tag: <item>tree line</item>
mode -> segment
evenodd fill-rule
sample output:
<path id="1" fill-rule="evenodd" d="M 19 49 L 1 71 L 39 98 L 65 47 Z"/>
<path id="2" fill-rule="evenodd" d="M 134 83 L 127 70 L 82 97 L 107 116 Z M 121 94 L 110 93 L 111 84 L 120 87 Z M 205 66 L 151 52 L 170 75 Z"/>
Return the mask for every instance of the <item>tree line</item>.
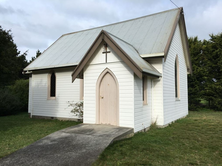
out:
<path id="1" fill-rule="evenodd" d="M 188 76 L 188 85 L 189 107 L 190 110 L 195 110 L 202 106 L 205 106 L 217 110 L 222 110 L 222 42 L 222 33 L 216 34 L 218 35 L 211 34 L 209 40 L 199 40 L 198 37 L 192 37 L 188 38 L 191 61 L 193 70 L 193 74 Z M 0 115 L 4 115 L 13 114 L 17 112 L 26 111 L 27 113 L 28 105 L 28 75 L 23 75 L 22 72 L 25 67 L 39 56 L 42 53 L 37 49 L 36 55 L 28 62 L 26 58 L 27 51 L 21 54 L 14 42 L 12 34 L 10 30 L 4 30 L 0 25 L 0 94 Z"/>
<path id="2" fill-rule="evenodd" d="M 28 77 L 30 76 L 22 74 L 23 69 L 32 61 L 38 56 L 42 53 L 38 50 L 35 57 L 32 57 L 31 61 L 29 63 L 26 58 L 27 52 L 22 53 L 18 50 L 17 46 L 14 42 L 12 34 L 10 30 L 4 30 L 0 25 L 0 95 L 0 116 L 2 115 L 6 115 L 15 114 L 15 113 L 24 111 L 27 112 L 28 106 L 28 90 L 29 86 Z"/>
<path id="3" fill-rule="evenodd" d="M 192 65 L 193 69 L 193 75 L 188 75 L 188 83 L 189 109 L 194 110 L 201 106 L 206 106 L 215 110 L 222 110 L 222 33 L 216 34 L 218 35 L 211 34 L 209 40 L 199 40 L 198 37 L 192 37 L 188 39 Z"/>

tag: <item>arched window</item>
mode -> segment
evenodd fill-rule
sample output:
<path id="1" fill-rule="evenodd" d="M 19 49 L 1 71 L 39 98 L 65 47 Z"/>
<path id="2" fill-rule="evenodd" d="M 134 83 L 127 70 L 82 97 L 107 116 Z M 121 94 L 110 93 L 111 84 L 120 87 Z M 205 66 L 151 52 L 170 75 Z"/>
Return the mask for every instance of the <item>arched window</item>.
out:
<path id="1" fill-rule="evenodd" d="M 56 95 L 56 77 L 54 71 L 52 74 L 51 72 L 50 81 L 50 97 L 55 97 Z"/>
<path id="2" fill-rule="evenodd" d="M 144 76 L 142 79 L 142 89 L 143 97 L 142 95 L 143 99 L 143 104 L 146 105 L 147 103 L 147 77 Z"/>
<path id="3" fill-rule="evenodd" d="M 178 55 L 176 55 L 175 64 L 175 97 L 178 98 L 180 97 L 180 92 L 179 89 L 180 91 L 179 84 L 179 66 Z"/>

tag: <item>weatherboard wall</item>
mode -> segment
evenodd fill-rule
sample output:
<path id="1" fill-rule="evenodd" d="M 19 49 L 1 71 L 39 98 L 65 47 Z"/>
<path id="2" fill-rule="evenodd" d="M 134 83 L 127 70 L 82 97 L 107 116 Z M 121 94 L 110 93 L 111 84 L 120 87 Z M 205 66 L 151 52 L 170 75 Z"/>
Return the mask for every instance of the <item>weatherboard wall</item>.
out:
<path id="1" fill-rule="evenodd" d="M 61 71 L 57 70 L 56 72 L 55 70 L 56 80 L 56 98 L 54 99 L 49 99 L 48 94 L 49 76 L 49 72 L 41 73 L 36 73 L 32 74 L 32 87 L 31 89 L 32 93 L 32 97 L 31 102 L 32 100 L 31 109 L 32 115 L 41 116 L 53 117 L 70 118 L 77 118 L 74 114 L 70 112 L 72 107 L 69 107 L 68 101 L 78 102 L 80 99 L 80 80 L 76 79 L 74 83 L 72 83 L 71 78 L 71 74 L 73 70 L 67 71 Z"/>
<path id="2" fill-rule="evenodd" d="M 188 106 L 187 85 L 187 71 L 184 54 L 179 26 L 178 24 L 169 50 L 169 52 L 166 61 L 163 66 L 163 95 L 164 121 L 164 125 L 176 120 L 187 115 L 188 113 Z M 179 65 L 179 88 L 180 94 L 179 99 L 175 99 L 175 65 L 176 55 L 178 55 Z"/>
<path id="3" fill-rule="evenodd" d="M 151 117 L 152 101 L 151 84 L 151 79 L 147 78 L 147 104 L 143 104 L 143 98 L 142 83 L 142 79 L 138 78 L 135 74 L 134 76 L 134 132 L 140 131 L 145 129 L 149 127 L 151 124 Z"/>
<path id="4" fill-rule="evenodd" d="M 152 79 L 152 84 L 151 82 L 152 88 L 151 87 L 152 95 L 152 99 L 149 100 L 152 100 L 152 114 L 151 112 L 152 119 L 152 123 L 156 123 L 158 125 L 162 125 L 164 124 L 163 105 L 163 81 L 162 77 L 158 77 L 160 78 Z M 147 61 L 152 65 L 161 73 L 163 72 L 163 58 L 153 58 Z"/>
<path id="5" fill-rule="evenodd" d="M 130 68 L 121 60 L 111 48 L 107 48 L 112 52 L 107 54 L 107 63 L 105 63 L 105 56 L 102 52 L 102 44 L 96 51 L 94 55 L 91 59 L 87 66 L 85 66 L 84 71 L 84 123 L 88 123 L 95 124 L 96 122 L 96 89 L 96 84 L 99 77 L 102 72 L 107 68 L 111 70 L 116 77 L 118 82 L 119 92 L 119 126 L 130 127 L 134 127 L 134 90 L 133 92 L 134 86 L 134 74 Z"/>

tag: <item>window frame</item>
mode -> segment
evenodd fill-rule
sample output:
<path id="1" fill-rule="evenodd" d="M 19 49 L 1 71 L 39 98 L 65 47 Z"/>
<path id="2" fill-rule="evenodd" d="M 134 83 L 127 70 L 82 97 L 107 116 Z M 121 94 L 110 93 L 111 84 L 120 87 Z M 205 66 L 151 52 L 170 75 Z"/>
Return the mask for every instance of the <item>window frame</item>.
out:
<path id="1" fill-rule="evenodd" d="M 142 79 L 142 97 L 143 105 L 147 105 L 147 77 L 143 76 Z"/>
<path id="2" fill-rule="evenodd" d="M 56 73 L 53 71 L 52 72 L 48 74 L 48 99 L 52 100 L 55 99 L 56 99 Z M 55 84 L 54 89 L 55 87 L 54 92 L 55 90 L 55 95 L 53 96 L 51 96 L 51 87 L 52 89 L 51 84 L 52 78 L 52 74 L 54 74 L 55 76 Z"/>
<path id="3" fill-rule="evenodd" d="M 179 59 L 177 54 L 175 60 L 174 73 L 174 77 L 175 81 L 174 79 L 175 86 L 174 90 L 175 88 L 175 96 L 176 100 L 179 100 L 180 98 L 180 76 L 179 71 L 180 73 L 179 66 Z"/>
<path id="4" fill-rule="evenodd" d="M 84 79 L 80 79 L 80 100 L 83 101 L 84 99 Z"/>

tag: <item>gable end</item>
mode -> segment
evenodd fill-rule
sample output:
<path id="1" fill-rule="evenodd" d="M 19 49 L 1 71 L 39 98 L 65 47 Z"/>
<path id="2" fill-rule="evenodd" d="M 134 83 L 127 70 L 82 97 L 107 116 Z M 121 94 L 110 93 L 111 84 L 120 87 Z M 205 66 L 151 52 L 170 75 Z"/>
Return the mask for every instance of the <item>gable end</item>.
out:
<path id="1" fill-rule="evenodd" d="M 165 62 L 167 57 L 172 40 L 176 30 L 177 25 L 179 24 L 180 28 L 181 38 L 182 38 L 182 42 L 185 58 L 187 68 L 187 72 L 188 74 L 192 74 L 192 67 L 190 55 L 189 50 L 187 35 L 186 29 L 184 16 L 183 12 L 183 8 L 181 7 L 177 14 L 177 16 L 174 23 L 172 30 L 169 37 L 168 41 L 164 50 L 164 62 Z"/>
<path id="2" fill-rule="evenodd" d="M 143 72 L 141 68 L 135 63 L 123 49 L 112 39 L 106 31 L 102 30 L 89 49 L 83 58 L 80 62 L 79 64 L 73 72 L 72 75 L 72 81 L 73 81 L 78 77 L 82 78 L 82 71 L 84 67 L 90 59 L 91 58 L 93 54 L 101 43 L 103 41 L 105 41 L 119 56 L 133 71 L 138 77 L 142 79 L 142 76 Z"/>

